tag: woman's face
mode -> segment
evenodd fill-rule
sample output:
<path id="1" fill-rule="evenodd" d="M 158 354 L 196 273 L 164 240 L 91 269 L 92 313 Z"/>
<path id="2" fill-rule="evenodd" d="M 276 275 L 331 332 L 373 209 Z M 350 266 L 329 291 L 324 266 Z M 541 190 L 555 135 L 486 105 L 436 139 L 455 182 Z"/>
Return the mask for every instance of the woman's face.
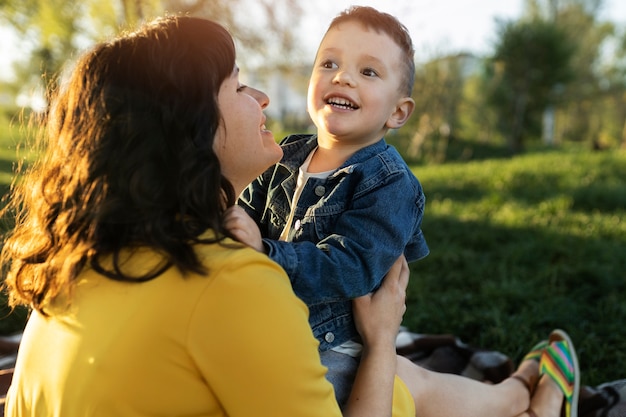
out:
<path id="1" fill-rule="evenodd" d="M 275 142 L 272 132 L 266 129 L 265 124 L 266 118 L 262 110 L 268 106 L 270 100 L 265 93 L 239 83 L 239 71 L 236 66 L 233 72 L 222 84 L 218 96 L 218 102 L 222 118 L 214 144 L 214 150 L 219 158 L 222 169 L 222 174 L 231 182 L 237 195 L 241 193 L 245 187 L 264 171 L 272 165 L 279 161 L 282 156 L 282 148 Z"/>

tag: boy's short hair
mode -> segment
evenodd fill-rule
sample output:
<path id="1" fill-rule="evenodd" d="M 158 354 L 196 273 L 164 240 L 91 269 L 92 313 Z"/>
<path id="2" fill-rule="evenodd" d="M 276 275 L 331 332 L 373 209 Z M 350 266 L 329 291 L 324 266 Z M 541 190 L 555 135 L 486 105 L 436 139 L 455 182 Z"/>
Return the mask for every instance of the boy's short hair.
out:
<path id="1" fill-rule="evenodd" d="M 387 13 L 381 12 L 369 6 L 353 6 L 343 11 L 332 20 L 327 31 L 335 27 L 344 22 L 355 21 L 359 22 L 366 27 L 389 35 L 402 50 L 402 59 L 404 66 L 404 70 L 402 90 L 407 96 L 411 97 L 415 76 L 414 47 L 408 29 L 395 17 Z"/>

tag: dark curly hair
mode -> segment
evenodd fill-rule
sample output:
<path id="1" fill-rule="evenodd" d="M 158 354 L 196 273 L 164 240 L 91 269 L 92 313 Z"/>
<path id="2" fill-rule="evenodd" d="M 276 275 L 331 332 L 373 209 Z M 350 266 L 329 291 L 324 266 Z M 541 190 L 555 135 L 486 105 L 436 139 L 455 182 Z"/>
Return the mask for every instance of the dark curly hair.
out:
<path id="1" fill-rule="evenodd" d="M 222 176 L 218 159 L 213 150 L 214 137 L 221 119 L 217 98 L 221 84 L 235 68 L 235 48 L 231 35 L 219 24 L 199 18 L 173 16 L 155 20 L 136 31 L 98 45 L 81 57 L 66 82 L 62 83 L 52 102 L 41 146 L 41 157 L 15 182 L 5 214 L 16 213 L 16 224 L 4 242 L 1 257 L 10 305 L 28 304 L 42 313 L 45 304 L 71 288 L 80 271 L 87 265 L 114 280 L 137 282 L 153 279 L 172 266 L 185 272 L 207 272 L 193 250 L 195 244 L 221 241 L 225 234 L 222 225 L 223 212 L 236 198 L 232 185 Z M 162 255 L 162 264 L 145 274 L 129 275 L 121 270 L 122 251 L 148 246 Z M 212 229 L 216 235 L 209 239 L 200 238 L 207 229 Z M 104 257 L 114 260 L 105 267 Z"/>

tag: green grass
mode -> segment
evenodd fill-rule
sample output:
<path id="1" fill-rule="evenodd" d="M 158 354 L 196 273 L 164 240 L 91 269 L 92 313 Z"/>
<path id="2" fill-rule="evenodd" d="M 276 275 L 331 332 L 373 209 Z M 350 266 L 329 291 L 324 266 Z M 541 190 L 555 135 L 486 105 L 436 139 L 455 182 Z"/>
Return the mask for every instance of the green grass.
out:
<path id="1" fill-rule="evenodd" d="M 411 278 L 404 324 L 414 331 L 422 333 L 454 333 L 470 344 L 502 351 L 517 361 L 539 340 L 546 337 L 552 328 L 563 328 L 573 337 L 580 359 L 584 384 L 594 385 L 605 381 L 626 378 L 626 293 L 626 152 L 614 150 L 600 153 L 565 151 L 542 152 L 508 159 L 434 166 L 415 166 L 414 170 L 426 192 L 427 202 L 423 228 L 432 253 L 424 260 L 411 264 Z"/>

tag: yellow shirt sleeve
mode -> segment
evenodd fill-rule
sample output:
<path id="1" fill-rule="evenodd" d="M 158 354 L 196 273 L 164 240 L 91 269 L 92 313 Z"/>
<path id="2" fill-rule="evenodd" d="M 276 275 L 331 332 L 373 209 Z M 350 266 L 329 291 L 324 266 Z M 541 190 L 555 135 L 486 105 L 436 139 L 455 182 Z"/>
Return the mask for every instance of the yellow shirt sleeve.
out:
<path id="1" fill-rule="evenodd" d="M 318 343 L 313 336 L 308 323 L 308 309 L 294 294 L 286 274 L 280 267 L 263 256 L 249 256 L 253 259 L 232 260 L 224 264 L 219 271 L 214 271 L 216 278 L 200 297 L 190 321 L 188 346 L 193 358 L 210 388 L 220 400 L 225 414 L 232 417 L 243 416 L 303 417 L 312 416 L 341 416 L 332 386 L 325 378 L 326 368 L 321 365 L 318 350 Z M 251 253 L 243 250 L 240 255 Z"/>

